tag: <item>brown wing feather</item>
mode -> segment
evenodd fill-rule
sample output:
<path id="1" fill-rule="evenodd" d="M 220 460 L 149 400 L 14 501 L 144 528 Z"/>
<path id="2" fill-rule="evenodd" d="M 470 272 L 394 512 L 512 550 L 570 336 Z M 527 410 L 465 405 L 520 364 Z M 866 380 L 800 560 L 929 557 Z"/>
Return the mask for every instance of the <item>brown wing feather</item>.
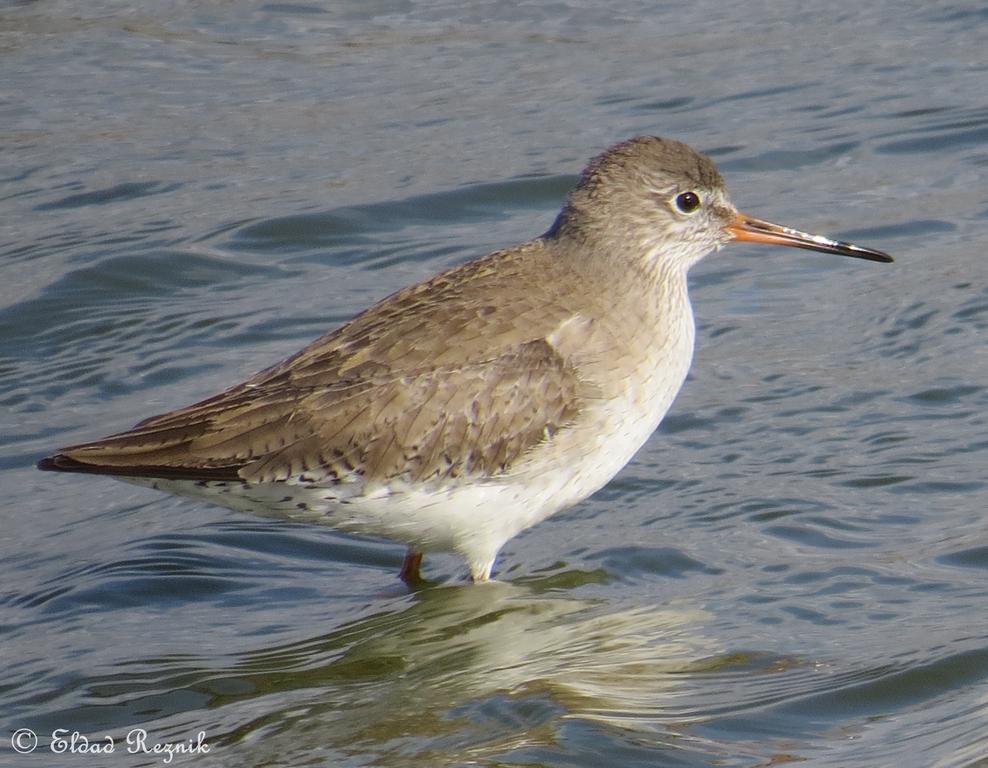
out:
<path id="1" fill-rule="evenodd" d="M 249 400 L 246 391 L 232 390 L 227 398 L 217 398 L 141 423 L 131 431 L 61 451 L 65 458 L 109 473 L 196 478 L 199 469 L 204 480 L 217 478 L 217 470 L 230 469 L 230 475 L 254 482 L 269 482 L 303 476 L 316 480 L 358 479 L 375 484 L 399 479 L 414 482 L 507 471 L 524 453 L 573 420 L 582 405 L 580 378 L 546 340 L 530 341 L 491 359 L 453 369 L 433 369 L 400 377 L 376 377 L 360 382 L 346 381 L 320 388 L 295 389 L 287 381 L 271 391 L 255 391 Z"/>
<path id="2" fill-rule="evenodd" d="M 561 276 L 549 274 L 557 268 L 548 262 L 543 290 L 527 281 L 524 290 L 503 290 L 520 276 L 513 271 L 523 255 L 530 269 L 542 246 L 537 242 L 471 262 L 395 294 L 287 360 L 218 395 L 191 406 L 142 421 L 128 432 L 68 448 L 39 464 L 42 468 L 130 475 L 212 479 L 221 476 L 259 482 L 301 477 L 380 484 L 397 478 L 414 481 L 503 472 L 554 431 L 566 427 L 578 413 L 587 390 L 573 365 L 546 339 L 570 314 L 552 301 Z M 494 292 L 500 296 L 496 306 L 485 299 Z"/>
<path id="3" fill-rule="evenodd" d="M 581 384 L 577 375 L 544 340 L 527 343 L 494 359 L 454 369 L 432 369 L 416 376 L 369 383 L 360 396 L 341 397 L 332 387 L 303 398 L 294 413 L 292 431 L 298 438 L 245 464 L 239 473 L 247 480 L 270 482 L 300 475 L 341 480 L 357 476 L 370 485 L 398 479 L 411 482 L 437 480 L 465 475 L 502 473 L 549 434 L 573 421 L 580 407 Z M 272 425 L 277 433 L 285 433 L 285 422 Z"/>

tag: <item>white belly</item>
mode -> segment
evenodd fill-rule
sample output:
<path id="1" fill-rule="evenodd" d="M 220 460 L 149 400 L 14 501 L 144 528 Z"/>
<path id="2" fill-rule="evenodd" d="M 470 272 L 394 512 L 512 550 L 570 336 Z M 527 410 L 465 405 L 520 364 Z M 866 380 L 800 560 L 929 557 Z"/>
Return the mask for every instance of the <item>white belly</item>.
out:
<path id="1" fill-rule="evenodd" d="M 371 493 L 341 497 L 339 486 L 322 487 L 285 482 L 266 484 L 133 478 L 118 478 L 128 482 L 175 494 L 204 500 L 217 505 L 260 516 L 326 525 L 345 531 L 395 540 L 419 551 L 455 551 L 466 560 L 474 577 L 486 578 L 497 552 L 509 538 L 589 494 L 575 498 L 564 477 L 548 472 L 524 482 L 510 476 L 433 488 L 383 487 Z"/>

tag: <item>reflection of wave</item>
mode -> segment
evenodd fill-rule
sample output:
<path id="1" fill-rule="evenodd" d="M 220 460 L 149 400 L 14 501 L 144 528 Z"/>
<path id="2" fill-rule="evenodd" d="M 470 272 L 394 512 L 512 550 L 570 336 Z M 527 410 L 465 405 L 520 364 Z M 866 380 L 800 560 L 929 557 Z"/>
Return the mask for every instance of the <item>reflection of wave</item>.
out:
<path id="1" fill-rule="evenodd" d="M 744 622 L 732 628 L 722 613 L 717 626 L 701 632 L 714 619 L 690 604 L 614 609 L 614 595 L 600 599 L 574 597 L 567 589 L 594 590 L 606 576 L 604 572 L 557 571 L 519 583 L 437 587 L 374 603 L 376 612 L 321 636 L 241 654 L 206 648 L 197 656 L 157 656 L 149 649 L 138 649 L 107 674 L 93 673 L 69 681 L 71 708 L 21 718 L 41 733 L 67 727 L 85 733 L 121 736 L 134 727 L 143 727 L 158 740 L 183 741 L 204 730 L 213 754 L 196 758 L 196 765 L 369 765 L 554 764 L 584 747 L 595 757 L 635 745 L 643 751 L 625 764 L 654 764 L 707 765 L 721 757 L 790 760 L 812 759 L 835 723 L 858 741 L 843 747 L 841 764 L 867 764 L 883 734 L 895 733 L 900 753 L 937 754 L 941 728 L 925 721 L 925 704 L 982 681 L 988 667 L 988 652 L 974 643 L 939 656 L 903 653 L 879 664 L 828 663 L 744 649 Z M 948 728 L 959 751 L 973 752 L 983 730 L 984 706 L 969 708 L 962 698 Z M 711 636 L 738 636 L 733 648 L 725 651 Z M 66 682 L 51 678 L 49 689 L 64 701 Z M 161 550 L 162 562 L 174 560 L 171 550 Z M 46 708 L 34 697 L 26 710 Z M 799 644 L 818 647 L 809 636 Z"/>
<path id="2" fill-rule="evenodd" d="M 160 739 L 180 740 L 205 730 L 218 764 L 299 766 L 319 755 L 319 764 L 433 766 L 507 760 L 529 753 L 552 755 L 567 734 L 631 741 L 687 759 L 682 764 L 703 764 L 731 744 L 732 755 L 812 755 L 813 732 L 807 730 L 807 718 L 822 723 L 853 705 L 870 718 L 895 710 L 903 689 L 936 696 L 924 671 L 913 662 L 841 669 L 762 651 L 724 650 L 699 630 L 712 618 L 690 604 L 613 609 L 614 600 L 570 597 L 564 589 L 599 583 L 604 573 L 567 571 L 516 583 L 435 587 L 388 603 L 388 609 L 359 619 L 319 637 L 231 656 L 131 659 L 125 671 L 78 681 L 85 705 L 43 718 L 55 727 L 78 723 L 83 730 L 121 733 L 140 725 Z M 975 670 L 985 661 L 979 656 L 967 659 Z M 959 660 L 947 658 L 941 662 L 945 671 Z M 953 685 L 949 674 L 942 693 Z"/>
<path id="3" fill-rule="evenodd" d="M 700 611 L 641 609 L 605 613 L 605 604 L 534 593 L 530 588 L 497 582 L 477 587 L 447 587 L 425 591 L 408 611 L 371 616 L 320 640 L 257 654 L 237 665 L 251 681 L 252 696 L 280 694 L 260 719 L 231 731 L 230 740 L 250 742 L 250 762 L 265 763 L 251 734 L 264 731 L 263 749 L 273 761 L 327 747 L 346 755 L 371 754 L 435 764 L 474 759 L 551 737 L 552 728 L 539 729 L 561 716 L 607 719 L 609 714 L 653 708 L 677 685 L 675 676 L 689 668 L 699 651 L 695 637 Z M 519 710 L 531 714 L 531 721 L 516 722 Z M 230 697 L 220 695 L 212 704 L 221 704 Z"/>
<path id="4" fill-rule="evenodd" d="M 302 755 L 323 754 L 330 760 L 372 755 L 430 766 L 488 756 L 526 744 L 550 743 L 562 717 L 621 722 L 633 713 L 657 715 L 699 657 L 711 656 L 711 644 L 698 639 L 697 627 L 705 614 L 692 608 L 641 608 L 613 611 L 605 601 L 573 599 L 551 590 L 555 574 L 547 583 L 438 587 L 415 594 L 408 609 L 375 614 L 321 637 L 238 656 L 224 669 L 213 658 L 132 660 L 127 672 L 79 681 L 92 705 L 50 717 L 66 722 L 87 721 L 87 728 L 116 732 L 140 725 L 162 738 L 205 730 L 218 758 L 225 764 L 299 764 Z"/>
<path id="5" fill-rule="evenodd" d="M 613 591 L 603 590 L 601 599 L 574 595 L 599 590 L 615 568 L 596 571 L 559 570 L 513 583 L 437 587 L 376 600 L 366 610 L 376 611 L 326 634 L 245 652 L 206 648 L 196 655 L 157 655 L 152 646 L 114 653 L 114 661 L 66 682 L 49 674 L 51 701 L 21 700 L 24 721 L 42 733 L 66 727 L 86 733 L 122 735 L 141 726 L 157 740 L 184 741 L 204 730 L 213 758 L 197 756 L 196 765 L 344 765 L 557 764 L 584 747 L 597 756 L 634 744 L 643 751 L 625 764 L 654 764 L 705 765 L 723 757 L 812 759 L 817 743 L 833 722 L 859 734 L 861 755 L 868 755 L 878 737 L 873 721 L 900 709 L 903 695 L 925 702 L 980 679 L 988 665 L 988 654 L 979 650 L 932 659 L 906 656 L 879 664 L 829 663 L 768 653 L 723 611 L 716 620 L 690 603 L 618 608 Z M 87 583 L 89 575 L 100 576 L 100 589 L 80 589 L 44 602 L 47 614 L 79 618 L 85 607 L 123 588 L 117 577 L 141 578 L 153 572 L 159 589 L 168 577 L 229 573 L 174 546 L 155 546 L 153 555 L 67 572 L 63 581 Z M 961 745 L 982 713 L 966 712 L 951 727 Z M 924 744 L 937 734 L 915 721 L 911 743 Z M 728 650 L 711 636 L 734 638 Z M 304 628 L 304 615 L 282 619 Z M 819 647 L 809 636 L 798 644 Z M 253 646 L 266 644 L 262 630 Z M 122 590 L 134 600 L 133 584 Z M 193 622 L 194 607 L 182 614 Z"/>

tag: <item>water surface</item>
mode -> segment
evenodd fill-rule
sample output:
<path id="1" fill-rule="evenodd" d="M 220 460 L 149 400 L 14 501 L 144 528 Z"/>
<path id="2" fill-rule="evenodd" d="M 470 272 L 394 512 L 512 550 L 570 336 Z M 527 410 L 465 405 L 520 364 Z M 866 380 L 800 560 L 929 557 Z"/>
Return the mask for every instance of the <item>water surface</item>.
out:
<path id="1" fill-rule="evenodd" d="M 8 3 L 0 6 L 0 207 L 0 482 L 5 505 L 0 535 L 0 764 L 161 765 L 161 756 L 126 753 L 125 734 L 142 727 L 156 743 L 184 743 L 204 731 L 211 751 L 181 758 L 184 765 L 813 766 L 988 766 L 988 615 L 985 463 L 988 194 L 987 14 L 971 4 L 777 3 L 732 8 L 713 3 L 509 4 L 429 0 L 401 3 Z M 402 548 L 308 527 L 261 520 L 98 478 L 42 475 L 32 465 L 53 447 L 123 429 L 150 414 L 189 403 L 278 360 L 387 293 L 444 267 L 544 232 L 587 158 L 615 141 L 643 132 L 679 137 L 714 156 L 742 210 L 894 252 L 894 266 L 738 245 L 707 258 L 692 275 L 700 344 L 691 377 L 667 420 L 630 466 L 595 497 L 507 543 L 497 565 L 498 583 L 471 588 L 453 556 L 427 560 L 434 587 L 410 594 L 396 579 Z M 114 755 L 52 754 L 55 729 L 116 740 Z M 16 755 L 8 739 L 18 727 L 38 733 L 41 758 Z"/>

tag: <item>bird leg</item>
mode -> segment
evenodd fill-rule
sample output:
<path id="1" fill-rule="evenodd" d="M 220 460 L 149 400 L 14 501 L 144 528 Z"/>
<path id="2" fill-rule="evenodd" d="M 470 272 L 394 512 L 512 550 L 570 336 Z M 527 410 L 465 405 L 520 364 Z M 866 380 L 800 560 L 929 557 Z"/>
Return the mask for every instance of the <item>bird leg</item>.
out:
<path id="1" fill-rule="evenodd" d="M 413 587 L 421 585 L 424 581 L 420 573 L 420 567 L 423 556 L 421 552 L 409 549 L 404 558 L 399 574 L 399 578 L 409 586 Z"/>

